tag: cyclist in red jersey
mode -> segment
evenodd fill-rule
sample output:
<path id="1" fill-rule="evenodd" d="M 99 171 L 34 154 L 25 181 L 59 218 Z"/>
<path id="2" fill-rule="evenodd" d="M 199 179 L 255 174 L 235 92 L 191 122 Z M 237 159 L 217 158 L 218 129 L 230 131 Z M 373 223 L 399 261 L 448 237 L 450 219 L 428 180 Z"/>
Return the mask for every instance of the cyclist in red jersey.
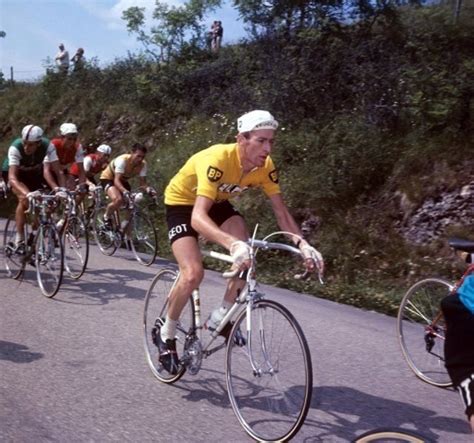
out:
<path id="1" fill-rule="evenodd" d="M 70 166 L 74 163 L 77 163 L 79 184 L 83 185 L 81 190 L 86 191 L 86 178 L 83 166 L 84 154 L 82 145 L 77 141 L 78 137 L 78 131 L 76 125 L 72 123 L 63 123 L 60 127 L 60 137 L 52 139 L 51 142 L 55 147 L 59 161 L 61 171 L 65 177 L 66 186 L 69 190 L 73 190 L 76 185 L 74 177 L 70 176 L 69 171 Z M 45 164 L 45 177 L 54 176 L 54 172 L 50 168 L 49 164 Z"/>
<path id="2" fill-rule="evenodd" d="M 84 157 L 83 166 L 87 184 L 90 190 L 93 190 L 97 184 L 95 176 L 106 168 L 109 162 L 110 156 L 112 151 L 111 147 L 105 144 L 101 144 L 94 153 L 89 154 Z M 72 175 L 77 182 L 79 181 L 80 171 L 78 163 L 73 163 L 69 170 L 70 175 Z"/>

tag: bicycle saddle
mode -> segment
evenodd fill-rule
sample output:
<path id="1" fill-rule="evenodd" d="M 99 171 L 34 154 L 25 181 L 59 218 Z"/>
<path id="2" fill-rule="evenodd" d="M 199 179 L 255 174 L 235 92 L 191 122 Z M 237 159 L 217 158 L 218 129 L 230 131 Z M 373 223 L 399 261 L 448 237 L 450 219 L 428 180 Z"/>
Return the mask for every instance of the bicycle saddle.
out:
<path id="1" fill-rule="evenodd" d="M 448 241 L 449 246 L 457 250 L 458 250 L 469 253 L 474 253 L 474 241 L 457 238 L 450 238 Z"/>

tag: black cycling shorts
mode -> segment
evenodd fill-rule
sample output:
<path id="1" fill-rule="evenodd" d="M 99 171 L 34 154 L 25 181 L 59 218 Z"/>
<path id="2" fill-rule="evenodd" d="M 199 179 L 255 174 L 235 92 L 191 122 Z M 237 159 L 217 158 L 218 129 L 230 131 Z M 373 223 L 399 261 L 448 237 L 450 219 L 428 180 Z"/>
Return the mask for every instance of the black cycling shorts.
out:
<path id="1" fill-rule="evenodd" d="M 169 231 L 168 234 L 170 244 L 180 238 L 189 236 L 194 237 L 197 239 L 199 234 L 191 227 L 191 218 L 193 209 L 193 205 L 166 205 L 166 217 Z M 227 201 L 216 203 L 214 203 L 209 212 L 209 215 L 213 222 L 220 226 L 231 217 L 235 215 L 242 215 Z"/>
<path id="2" fill-rule="evenodd" d="M 106 179 L 102 179 L 101 178 L 100 183 L 105 192 L 112 186 L 114 186 L 114 181 L 112 180 Z M 128 181 L 122 180 L 121 179 L 121 184 L 123 185 L 126 190 L 131 191 L 131 187 Z"/>

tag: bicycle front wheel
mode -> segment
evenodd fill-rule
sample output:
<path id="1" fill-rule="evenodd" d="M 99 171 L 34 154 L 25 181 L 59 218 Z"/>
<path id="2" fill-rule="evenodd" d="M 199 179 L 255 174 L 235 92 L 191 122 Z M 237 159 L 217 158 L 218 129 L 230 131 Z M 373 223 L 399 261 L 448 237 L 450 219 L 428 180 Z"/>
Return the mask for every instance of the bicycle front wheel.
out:
<path id="1" fill-rule="evenodd" d="M 146 266 L 150 266 L 155 260 L 157 253 L 157 238 L 156 231 L 150 219 L 143 214 L 139 213 L 135 213 L 131 222 L 130 233 L 131 240 L 130 242 L 130 246 L 138 262 Z"/>
<path id="2" fill-rule="evenodd" d="M 241 312 L 234 323 L 228 342 L 226 360 L 226 377 L 229 396 L 234 412 L 242 426 L 251 437 L 259 441 L 287 441 L 296 434 L 304 422 L 311 403 L 312 393 L 312 366 L 309 348 L 300 326 L 290 312 L 280 304 L 270 300 L 261 300 L 254 303 L 251 312 L 251 319 L 248 318 L 248 309 Z"/>
<path id="3" fill-rule="evenodd" d="M 115 226 L 112 230 L 107 228 L 104 223 L 103 219 L 105 211 L 105 208 L 101 208 L 95 211 L 93 225 L 93 231 L 96 243 L 99 247 L 100 251 L 105 255 L 110 256 L 114 254 L 121 242 L 120 238 L 120 234 L 116 231 Z M 113 225 L 115 224 L 114 217 L 112 217 L 111 221 Z"/>
<path id="4" fill-rule="evenodd" d="M 89 253 L 89 237 L 87 228 L 81 217 L 76 216 L 68 219 L 63 235 L 64 245 L 64 259 L 66 271 L 72 279 L 79 279 L 83 274 L 87 266 Z"/>
<path id="5" fill-rule="evenodd" d="M 63 271 L 63 247 L 60 236 L 54 225 L 40 226 L 37 235 L 35 245 L 35 261 L 37 280 L 42 293 L 47 297 L 51 298 L 55 296 L 59 289 L 62 281 Z"/>
<path id="6" fill-rule="evenodd" d="M 159 354 L 156 342 L 156 337 L 165 321 L 168 308 L 169 296 L 170 292 L 178 277 L 178 273 L 170 269 L 164 269 L 157 274 L 152 283 L 145 297 L 144 318 L 143 316 L 144 328 L 144 343 L 147 362 L 154 376 L 162 382 L 170 384 L 175 382 L 181 378 L 185 372 L 185 366 L 181 364 L 177 374 L 173 375 L 169 374 L 159 361 Z M 177 337 L 176 347 L 179 357 L 183 357 L 186 338 L 194 329 L 194 309 L 191 297 L 184 308 L 181 314 L 177 327 Z"/>
<path id="7" fill-rule="evenodd" d="M 2 251 L 6 273 L 10 277 L 17 280 L 21 275 L 25 267 L 25 256 L 26 250 L 18 251 L 16 245 L 16 235 L 17 231 L 15 218 L 8 218 L 4 231 L 3 238 Z"/>
<path id="8" fill-rule="evenodd" d="M 444 280 L 436 278 L 429 278 L 420 281 L 410 287 L 401 302 L 398 313 L 397 324 L 398 339 L 404 356 L 409 366 L 418 378 L 432 385 L 440 387 L 450 387 L 452 383 L 445 367 L 444 348 L 446 327 L 440 306 L 441 300 L 449 294 L 453 288 L 451 284 Z"/>
<path id="9" fill-rule="evenodd" d="M 376 429 L 365 433 L 355 438 L 352 443 L 418 443 L 424 443 L 428 440 L 424 437 L 411 431 L 407 431 L 403 429 L 392 429 L 388 428 L 386 429 L 380 428 L 382 429 Z"/>

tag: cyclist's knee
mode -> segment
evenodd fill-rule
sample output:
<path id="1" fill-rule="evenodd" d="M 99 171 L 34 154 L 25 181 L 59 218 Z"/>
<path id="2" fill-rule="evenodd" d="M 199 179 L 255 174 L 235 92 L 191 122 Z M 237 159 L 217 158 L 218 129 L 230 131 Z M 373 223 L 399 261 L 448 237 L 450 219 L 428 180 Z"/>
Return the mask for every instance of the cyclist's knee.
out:
<path id="1" fill-rule="evenodd" d="M 191 264 L 180 269 L 180 283 L 184 286 L 191 291 L 199 286 L 204 276 L 204 272 L 202 264 Z"/>

